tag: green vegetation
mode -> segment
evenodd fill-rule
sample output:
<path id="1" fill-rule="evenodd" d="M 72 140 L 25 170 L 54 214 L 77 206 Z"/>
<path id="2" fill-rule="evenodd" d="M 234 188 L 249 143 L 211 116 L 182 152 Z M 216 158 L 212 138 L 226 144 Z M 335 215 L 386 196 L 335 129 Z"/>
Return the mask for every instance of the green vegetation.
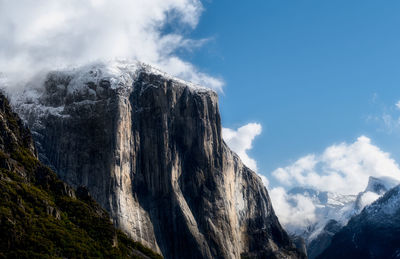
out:
<path id="1" fill-rule="evenodd" d="M 146 256 L 150 258 L 163 258 L 139 243 L 133 241 L 120 231 L 114 228 L 107 213 L 84 191 L 74 191 L 67 185 L 57 178 L 56 174 L 40 163 L 34 155 L 30 148 L 31 139 L 26 129 L 22 128 L 20 121 L 15 115 L 10 112 L 8 104 L 4 97 L 0 95 L 0 121 L 0 143 L 5 148 L 0 148 L 0 258 L 142 258 Z"/>
<path id="2" fill-rule="evenodd" d="M 29 172 L 33 172 L 38 162 L 32 155 L 31 152 L 27 148 L 19 147 L 11 154 L 11 158 L 12 158 L 20 163 L 24 168 L 26 170 Z"/>

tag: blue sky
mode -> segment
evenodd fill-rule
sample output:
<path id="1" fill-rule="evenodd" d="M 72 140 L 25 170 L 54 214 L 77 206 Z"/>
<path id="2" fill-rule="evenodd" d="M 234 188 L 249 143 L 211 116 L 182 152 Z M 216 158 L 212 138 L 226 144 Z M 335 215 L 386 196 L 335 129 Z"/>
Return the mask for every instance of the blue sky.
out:
<path id="1" fill-rule="evenodd" d="M 392 178 L 393 185 L 400 183 L 400 40 L 400 1 L 342 0 L 253 0 L 247 1 L 203 0 L 41 0 L 39 5 L 32 0 L 0 1 L 0 87 L 6 87 L 10 93 L 17 94 L 38 72 L 90 63 L 94 61 L 119 59 L 138 60 L 152 65 L 170 74 L 217 90 L 220 94 L 220 108 L 226 141 L 250 168 L 257 161 L 258 172 L 265 175 L 270 182 L 265 181 L 274 209 L 282 224 L 295 224 L 303 226 L 320 219 L 315 215 L 317 206 L 309 197 L 290 194 L 289 189 L 298 186 L 346 195 L 364 191 L 370 176 Z M 262 133 L 253 140 L 253 148 L 246 154 L 253 137 L 261 128 L 254 122 L 262 125 Z M 222 80 L 225 84 L 221 93 Z"/>
<path id="2" fill-rule="evenodd" d="M 181 55 L 209 74 L 220 76 L 225 82 L 224 94 L 220 94 L 220 103 L 223 125 L 230 128 L 236 128 L 250 122 L 259 122 L 263 127 L 263 133 L 255 139 L 250 155 L 257 160 L 259 172 L 267 175 L 275 169 L 308 154 L 321 152 L 331 144 L 343 142 L 353 142 L 361 135 L 369 136 L 374 144 L 393 155 L 399 161 L 400 155 L 399 135 L 382 128 L 380 118 L 385 111 L 396 117 L 397 110 L 393 107 L 400 97 L 400 1 L 269 1 L 254 0 L 249 2 L 221 0 L 203 3 L 205 10 L 196 29 L 189 36 L 193 38 L 211 38 L 201 49 Z"/>
<path id="3" fill-rule="evenodd" d="M 249 156 L 257 161 L 258 172 L 265 174 L 273 184 L 276 178 L 269 174 L 279 167 L 285 167 L 310 154 L 323 154 L 326 149 L 343 142 L 347 143 L 337 160 L 345 158 L 347 167 L 334 168 L 326 157 L 301 160 L 325 164 L 346 181 L 350 174 L 344 168 L 357 167 L 361 170 L 365 164 L 371 165 L 364 169 L 363 184 L 371 175 L 378 176 L 390 171 L 389 175 L 400 175 L 400 167 L 392 161 L 391 156 L 400 162 L 400 110 L 395 105 L 400 99 L 400 35 L 400 1 L 342 0 L 295 0 L 253 0 L 249 1 L 207 0 L 85 0 L 41 0 L 40 8 L 32 0 L 5 1 L 0 9 L 0 86 L 4 74 L 11 88 L 19 85 L 18 80 L 27 80 L 38 72 L 59 67 L 82 65 L 92 61 L 119 58 L 137 59 L 178 77 L 220 90 L 222 78 L 225 84 L 219 100 L 223 126 L 234 130 L 251 122 L 261 123 L 263 131 L 254 141 Z M 315 171 L 321 175 L 330 174 L 319 167 L 304 168 L 300 174 L 301 178 Z M 243 138 L 235 144 L 245 146 L 251 140 Z M 236 135 L 234 131 L 230 131 L 231 137 Z M 323 184 L 317 187 L 328 188 Z M 310 185 L 311 181 L 301 184 Z"/>

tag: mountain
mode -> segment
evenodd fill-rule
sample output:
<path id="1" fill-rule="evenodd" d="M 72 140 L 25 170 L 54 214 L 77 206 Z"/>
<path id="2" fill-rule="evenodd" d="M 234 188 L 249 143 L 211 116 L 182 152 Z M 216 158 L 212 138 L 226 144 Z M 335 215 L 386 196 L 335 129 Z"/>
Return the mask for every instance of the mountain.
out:
<path id="1" fill-rule="evenodd" d="M 307 254 L 310 259 L 314 259 L 324 251 L 329 246 L 334 235 L 342 229 L 352 217 L 359 214 L 365 206 L 370 204 L 399 183 L 397 180 L 389 177 L 370 177 L 366 189 L 357 195 L 344 195 L 327 192 L 323 192 L 308 188 L 296 187 L 288 192 L 292 195 L 302 195 L 311 199 L 316 208 L 316 212 L 317 219 L 316 223 L 312 223 L 305 228 L 303 227 L 291 228 L 290 231 L 295 235 L 304 238 L 307 248 Z"/>
<path id="2" fill-rule="evenodd" d="M 331 243 L 331 241 L 333 237 L 336 233 L 340 231 L 343 226 L 341 223 L 333 219 L 330 219 L 325 225 L 322 230 L 319 231 L 315 238 L 311 239 L 307 245 L 307 254 L 309 259 L 313 259 L 320 255 Z"/>
<path id="3" fill-rule="evenodd" d="M 317 237 L 323 230 L 328 223 L 332 220 L 345 224 L 352 214 L 354 209 L 354 205 L 358 195 L 346 195 L 324 191 L 320 191 L 310 188 L 296 187 L 288 191 L 289 196 L 293 196 L 300 195 L 305 197 L 311 201 L 315 207 L 316 220 L 309 223 L 306 227 L 302 226 L 289 226 L 288 228 L 291 233 L 295 235 L 302 236 L 308 244 Z"/>
<path id="4" fill-rule="evenodd" d="M 395 258 L 400 258 L 400 185 L 389 191 L 376 201 L 362 210 L 360 214 L 352 218 L 347 225 L 335 234 L 330 245 L 318 258 Z"/>
<path id="5" fill-rule="evenodd" d="M 269 196 L 259 177 L 242 163 L 238 156 L 229 149 L 221 138 L 221 121 L 218 108 L 218 96 L 214 91 L 177 79 L 141 63 L 116 61 L 92 64 L 75 69 L 49 73 L 44 82 L 32 82 L 36 89 L 27 92 L 15 102 L 15 107 L 32 130 L 38 149 L 40 159 L 55 170 L 61 178 L 73 186 L 85 186 L 96 201 L 109 212 L 115 224 L 131 237 L 169 258 L 301 258 L 305 256 L 298 252 L 287 234 L 282 228 L 273 210 Z"/>
<path id="6" fill-rule="evenodd" d="M 76 191 L 57 177 L 55 173 L 38 161 L 31 134 L 16 114 L 13 113 L 7 100 L 4 95 L 0 93 L 0 234 L 0 258 L 162 258 L 160 256 L 140 244 L 133 241 L 120 231 L 114 228 L 107 213 L 91 198 L 85 188 L 80 188 Z"/>
<path id="7" fill-rule="evenodd" d="M 355 212 L 354 215 L 359 214 L 362 210 L 365 207 L 369 205 L 374 201 L 391 189 L 398 185 L 400 182 L 390 177 L 378 177 L 380 178 L 373 177 L 369 177 L 368 185 L 364 191 L 358 194 L 354 207 Z"/>

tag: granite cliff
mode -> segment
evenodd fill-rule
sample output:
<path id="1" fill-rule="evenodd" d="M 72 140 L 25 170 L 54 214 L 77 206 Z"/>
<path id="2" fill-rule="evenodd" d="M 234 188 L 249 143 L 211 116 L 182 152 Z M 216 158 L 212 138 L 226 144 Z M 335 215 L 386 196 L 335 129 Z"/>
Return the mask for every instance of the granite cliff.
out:
<path id="1" fill-rule="evenodd" d="M 75 190 L 57 177 L 55 173 L 38 161 L 31 134 L 16 114 L 12 110 L 5 96 L 0 92 L 0 250 L 0 258 L 156 258 L 162 257 L 140 244 L 131 240 L 119 230 L 115 229 L 107 213 L 91 198 L 86 189 L 81 187 Z"/>
<path id="2" fill-rule="evenodd" d="M 281 226 L 273 210 L 269 196 L 259 177 L 242 163 L 238 156 L 229 149 L 221 138 L 221 122 L 218 107 L 218 97 L 215 92 L 171 77 L 140 63 L 113 62 L 93 64 L 76 69 L 49 73 L 43 83 L 36 84 L 36 89 L 26 92 L 15 103 L 15 108 L 31 129 L 37 146 L 40 159 L 56 171 L 61 178 L 73 186 L 85 186 L 96 201 L 109 212 L 115 224 L 131 237 L 169 258 L 302 258 Z"/>

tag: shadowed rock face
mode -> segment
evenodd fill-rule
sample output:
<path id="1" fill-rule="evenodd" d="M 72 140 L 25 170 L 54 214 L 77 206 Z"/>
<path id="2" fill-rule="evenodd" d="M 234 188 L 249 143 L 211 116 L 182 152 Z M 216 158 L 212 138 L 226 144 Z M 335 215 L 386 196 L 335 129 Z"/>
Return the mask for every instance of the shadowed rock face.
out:
<path id="1" fill-rule="evenodd" d="M 335 220 L 330 220 L 325 226 L 324 228 L 315 239 L 312 240 L 308 246 L 307 253 L 309 259 L 313 259 L 315 258 L 323 252 L 331 243 L 331 241 L 333 237 L 336 233 L 340 231 L 343 226 L 338 222 Z"/>
<path id="2" fill-rule="evenodd" d="M 398 258 L 400 257 L 400 251 L 399 247 L 400 241 L 400 185 L 390 190 L 375 202 L 363 209 L 361 213 L 351 219 L 347 225 L 334 235 L 331 243 L 323 253 L 318 258 Z"/>
<path id="3" fill-rule="evenodd" d="M 267 192 L 258 176 L 242 164 L 239 158 L 226 146 L 221 137 L 221 127 L 217 94 L 213 91 L 195 87 L 142 67 L 131 73 L 122 73 L 126 77 L 115 86 L 115 78 L 100 76 L 76 80 L 77 74 L 57 72 L 49 75 L 38 99 L 25 101 L 17 105 L 17 109 L 33 131 L 38 148 L 40 158 L 55 169 L 62 178 L 73 186 L 86 186 L 92 195 L 112 216 L 114 223 L 136 240 L 160 252 L 167 258 L 238 258 L 242 255 L 257 258 L 294 258 L 303 257 L 297 251 L 276 218 Z M 87 74 L 103 72 L 93 68 Z"/>

